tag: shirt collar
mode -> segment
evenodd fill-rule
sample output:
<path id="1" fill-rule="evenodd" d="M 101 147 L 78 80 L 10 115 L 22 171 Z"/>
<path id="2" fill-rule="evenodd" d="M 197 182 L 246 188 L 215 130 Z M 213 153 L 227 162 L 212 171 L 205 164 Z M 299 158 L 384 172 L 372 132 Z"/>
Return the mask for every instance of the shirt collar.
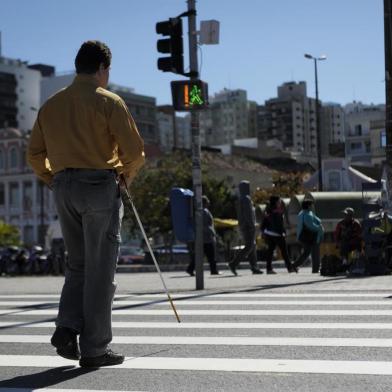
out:
<path id="1" fill-rule="evenodd" d="M 93 75 L 85 74 L 77 74 L 74 79 L 73 83 L 79 84 L 82 83 L 86 83 L 92 85 L 96 87 L 99 87 L 98 81 L 96 79 Z"/>

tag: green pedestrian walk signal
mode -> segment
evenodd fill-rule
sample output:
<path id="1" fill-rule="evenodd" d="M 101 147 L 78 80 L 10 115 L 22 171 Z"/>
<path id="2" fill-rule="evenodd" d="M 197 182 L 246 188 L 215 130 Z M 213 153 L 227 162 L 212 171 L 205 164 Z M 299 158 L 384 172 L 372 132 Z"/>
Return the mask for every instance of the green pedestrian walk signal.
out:
<path id="1" fill-rule="evenodd" d="M 192 81 L 187 81 L 172 81 L 171 84 L 173 106 L 175 110 L 180 111 L 202 110 L 208 107 L 208 84 L 200 80 Z"/>

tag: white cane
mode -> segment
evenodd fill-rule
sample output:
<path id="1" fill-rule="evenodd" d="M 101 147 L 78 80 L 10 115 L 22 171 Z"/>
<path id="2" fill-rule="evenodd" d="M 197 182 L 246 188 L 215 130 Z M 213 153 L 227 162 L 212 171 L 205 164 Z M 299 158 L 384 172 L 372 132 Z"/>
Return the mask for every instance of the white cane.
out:
<path id="1" fill-rule="evenodd" d="M 134 214 L 138 222 L 141 231 L 155 265 L 170 303 L 173 310 L 176 318 L 179 324 L 181 322 L 169 292 L 165 283 L 159 266 L 152 249 L 139 216 L 127 187 L 124 177 L 120 175 L 120 180 L 122 184 L 120 187 L 121 193 L 124 195 L 131 206 Z M 131 209 L 128 204 L 128 208 Z"/>

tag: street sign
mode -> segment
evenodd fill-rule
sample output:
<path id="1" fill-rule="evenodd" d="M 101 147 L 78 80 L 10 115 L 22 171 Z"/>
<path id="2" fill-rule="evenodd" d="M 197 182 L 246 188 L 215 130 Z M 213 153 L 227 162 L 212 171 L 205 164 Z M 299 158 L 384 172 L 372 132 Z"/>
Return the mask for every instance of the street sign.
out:
<path id="1" fill-rule="evenodd" d="M 200 45 L 210 45 L 219 44 L 219 36 L 220 26 L 219 21 L 213 20 L 209 20 L 207 21 L 201 21 L 200 25 L 199 42 Z"/>
<path id="2" fill-rule="evenodd" d="M 200 110 L 205 109 L 208 105 L 208 84 L 200 80 L 185 80 L 183 81 L 172 81 L 171 84 L 172 95 L 173 105 L 174 109 L 178 111 L 183 111 Z"/>

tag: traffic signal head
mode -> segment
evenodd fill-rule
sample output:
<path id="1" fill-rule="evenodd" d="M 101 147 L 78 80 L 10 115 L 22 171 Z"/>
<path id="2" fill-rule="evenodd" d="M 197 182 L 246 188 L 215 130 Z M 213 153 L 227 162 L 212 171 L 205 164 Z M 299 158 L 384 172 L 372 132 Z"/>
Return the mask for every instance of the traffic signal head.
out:
<path id="1" fill-rule="evenodd" d="M 189 81 L 183 80 L 185 81 L 172 81 L 171 85 L 173 104 L 174 109 L 178 111 L 203 110 L 208 106 L 208 84 L 200 80 Z"/>
<path id="2" fill-rule="evenodd" d="M 169 37 L 168 38 L 157 40 L 157 48 L 158 52 L 170 54 L 172 56 L 158 58 L 157 65 L 159 70 L 166 72 L 171 72 L 180 74 L 184 74 L 183 48 L 182 25 L 182 18 L 171 18 L 167 21 L 159 22 L 156 25 L 156 33 Z"/>

